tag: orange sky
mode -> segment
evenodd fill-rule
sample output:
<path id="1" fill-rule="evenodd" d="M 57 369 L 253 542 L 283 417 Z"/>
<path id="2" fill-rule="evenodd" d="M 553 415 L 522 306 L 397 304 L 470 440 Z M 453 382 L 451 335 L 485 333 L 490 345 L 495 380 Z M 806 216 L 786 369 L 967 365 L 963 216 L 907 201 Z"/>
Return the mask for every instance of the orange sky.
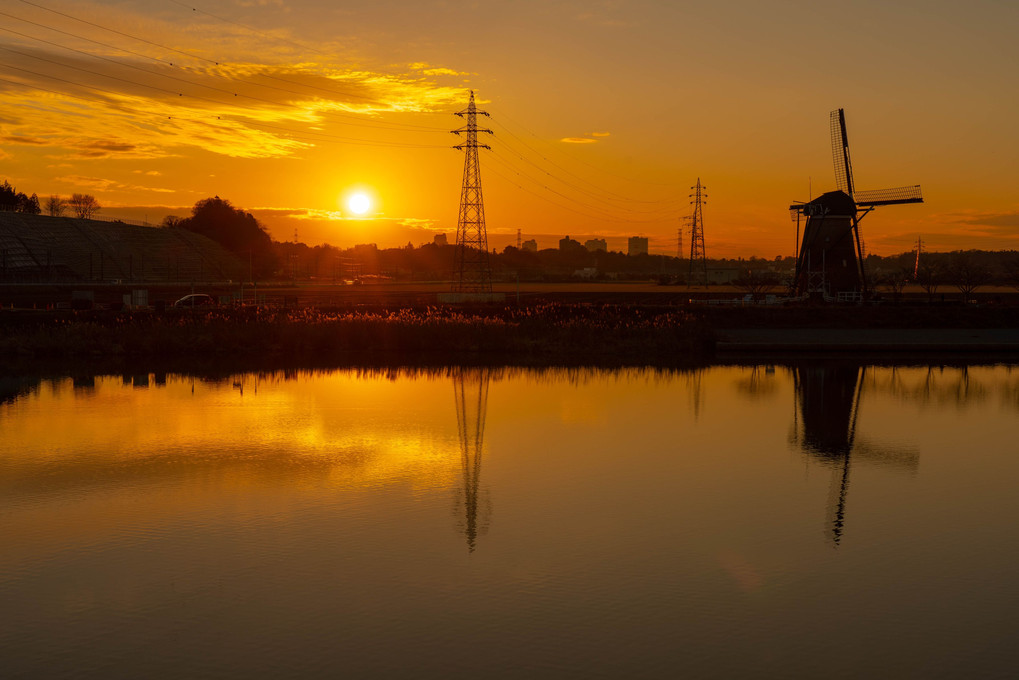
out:
<path id="1" fill-rule="evenodd" d="M 197 200 L 216 194 L 257 215 L 277 239 L 339 245 L 424 243 L 439 231 L 454 237 L 463 161 L 451 131 L 473 87 L 495 133 L 481 162 L 490 245 L 500 248 L 515 241 L 516 230 L 550 248 L 563 234 L 582 239 L 600 235 L 619 250 L 634 233 L 651 237 L 651 251 L 675 254 L 677 230 L 689 211 L 689 187 L 700 177 L 708 189 L 705 236 L 708 257 L 790 255 L 796 238 L 787 205 L 834 188 L 828 129 L 828 111 L 845 107 L 857 186 L 863 190 L 921 183 L 926 203 L 880 209 L 861 223 L 867 250 L 881 255 L 908 251 L 919 235 L 932 250 L 1019 248 L 1019 138 L 1013 125 L 1019 116 L 1018 4 L 999 1 L 901 3 L 753 2 L 746 0 L 714 3 L 589 1 L 487 2 L 385 0 L 354 5 L 323 0 L 128 0 L 114 4 L 68 0 L 0 0 L 0 176 L 29 194 L 93 193 L 108 216 L 158 221 L 168 214 L 184 215 Z M 368 218 L 354 218 L 341 200 L 357 189 L 368 192 L 374 201 Z"/>

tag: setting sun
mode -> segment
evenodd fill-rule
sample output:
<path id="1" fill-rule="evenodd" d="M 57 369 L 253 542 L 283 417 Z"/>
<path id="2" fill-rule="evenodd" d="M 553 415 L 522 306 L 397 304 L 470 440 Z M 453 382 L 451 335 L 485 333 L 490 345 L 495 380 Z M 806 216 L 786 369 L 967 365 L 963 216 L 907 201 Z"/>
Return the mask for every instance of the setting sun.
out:
<path id="1" fill-rule="evenodd" d="M 359 192 L 350 196 L 347 200 L 347 206 L 350 211 L 358 215 L 364 215 L 371 209 L 371 198 L 365 193 Z"/>

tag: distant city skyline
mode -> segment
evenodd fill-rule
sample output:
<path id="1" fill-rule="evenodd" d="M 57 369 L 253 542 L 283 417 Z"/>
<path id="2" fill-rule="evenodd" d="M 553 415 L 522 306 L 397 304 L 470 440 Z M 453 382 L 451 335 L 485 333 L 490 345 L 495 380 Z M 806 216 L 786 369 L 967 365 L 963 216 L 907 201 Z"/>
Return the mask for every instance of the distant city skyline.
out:
<path id="1" fill-rule="evenodd" d="M 720 5 L 656 2 L 411 2 L 392 0 L 341 7 L 321 0 L 197 0 L 193 3 L 127 0 L 114 6 L 78 0 L 8 0 L 0 8 L 0 176 L 30 195 L 93 193 L 109 215 L 158 223 L 166 214 L 185 215 L 199 199 L 217 195 L 258 217 L 276 239 L 347 247 L 364 242 L 386 247 L 431 242 L 437 232 L 454 236 L 463 163 L 451 131 L 473 88 L 495 134 L 481 160 L 489 243 L 499 249 L 516 243 L 517 230 L 545 249 L 567 234 L 581 242 L 603 237 L 611 250 L 625 250 L 629 236 L 646 236 L 650 253 L 675 255 L 677 231 L 690 211 L 688 193 L 698 177 L 709 187 L 704 229 L 708 258 L 792 255 L 796 240 L 787 205 L 835 188 L 827 126 L 829 110 L 845 107 L 856 179 L 861 190 L 921 183 L 926 203 L 867 215 L 861 226 L 867 252 L 884 255 L 909 251 L 920 234 L 929 250 L 1019 248 L 1018 139 L 1012 124 L 1019 114 L 1014 27 L 1019 24 L 1019 6 L 988 0 L 927 3 L 922 10 L 868 0 L 847 5 L 794 0 L 779 7 L 739 0 Z"/>

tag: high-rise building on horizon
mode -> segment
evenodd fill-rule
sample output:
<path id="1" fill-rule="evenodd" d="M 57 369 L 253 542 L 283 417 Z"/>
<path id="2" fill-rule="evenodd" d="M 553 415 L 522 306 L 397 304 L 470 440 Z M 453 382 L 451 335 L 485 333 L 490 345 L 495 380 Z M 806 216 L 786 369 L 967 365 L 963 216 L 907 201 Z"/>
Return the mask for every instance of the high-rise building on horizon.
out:
<path id="1" fill-rule="evenodd" d="M 637 236 L 633 236 L 628 238 L 628 256 L 634 256 L 642 254 L 648 254 L 648 237 Z"/>

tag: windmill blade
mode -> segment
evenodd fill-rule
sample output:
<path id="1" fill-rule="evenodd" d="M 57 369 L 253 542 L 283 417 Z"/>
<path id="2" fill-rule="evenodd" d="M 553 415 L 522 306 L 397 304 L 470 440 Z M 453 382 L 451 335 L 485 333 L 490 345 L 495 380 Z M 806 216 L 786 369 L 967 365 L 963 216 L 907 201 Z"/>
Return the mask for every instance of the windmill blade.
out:
<path id="1" fill-rule="evenodd" d="M 923 203 L 920 185 L 907 186 L 877 190 L 858 191 L 854 197 L 857 205 L 871 207 L 885 205 L 912 203 Z"/>
<path id="2" fill-rule="evenodd" d="M 830 130 L 836 182 L 837 188 L 852 197 L 854 196 L 854 188 L 851 162 L 849 152 L 844 110 L 840 108 L 830 113 Z"/>

